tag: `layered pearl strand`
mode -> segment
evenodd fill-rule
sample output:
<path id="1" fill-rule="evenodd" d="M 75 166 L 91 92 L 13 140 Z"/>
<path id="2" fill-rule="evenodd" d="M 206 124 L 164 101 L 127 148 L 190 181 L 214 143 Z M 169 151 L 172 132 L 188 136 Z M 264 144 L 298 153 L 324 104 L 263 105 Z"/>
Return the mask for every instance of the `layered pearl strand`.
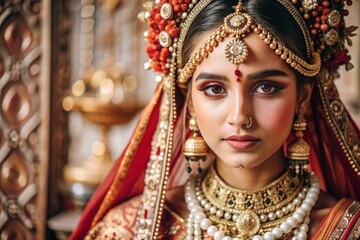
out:
<path id="1" fill-rule="evenodd" d="M 306 240 L 307 238 L 308 225 L 310 221 L 309 216 L 311 210 L 317 200 L 320 190 L 320 186 L 318 178 L 314 173 L 310 173 L 310 188 L 304 186 L 303 191 L 307 193 L 302 203 L 297 207 L 296 207 L 291 216 L 281 223 L 279 227 L 275 227 L 270 231 L 265 232 L 262 236 L 258 235 L 253 236 L 251 240 L 269 240 L 278 239 L 285 235 L 292 233 L 293 235 L 293 240 Z M 196 239 L 194 240 L 201 239 L 202 230 L 206 231 L 207 234 L 211 236 L 216 240 L 241 240 L 237 237 L 233 238 L 225 235 L 223 231 L 219 230 L 206 215 L 202 207 L 201 206 L 202 196 L 196 194 L 196 183 L 199 177 L 191 177 L 186 184 L 185 193 L 185 198 L 190 214 L 188 219 L 187 232 L 187 240 Z"/>

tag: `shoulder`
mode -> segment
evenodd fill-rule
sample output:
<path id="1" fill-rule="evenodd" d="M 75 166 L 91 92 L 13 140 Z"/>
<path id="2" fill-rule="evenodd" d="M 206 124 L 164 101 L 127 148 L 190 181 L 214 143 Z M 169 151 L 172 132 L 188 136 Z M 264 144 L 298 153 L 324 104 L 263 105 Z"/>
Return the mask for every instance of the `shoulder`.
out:
<path id="1" fill-rule="evenodd" d="M 360 236 L 360 202 L 348 199 L 342 199 L 338 201 L 332 198 L 326 194 L 322 193 L 319 198 L 319 204 L 317 209 L 315 205 L 315 209 L 311 215 L 311 221 L 317 224 L 316 228 L 312 228 L 313 238 L 311 239 L 358 239 Z"/>
<path id="2" fill-rule="evenodd" d="M 105 239 L 109 237 L 113 237 L 115 239 L 124 239 L 122 240 L 132 239 L 135 231 L 136 219 L 137 213 L 141 203 L 141 196 L 137 196 L 111 209 L 97 225 L 90 231 L 85 239 L 87 240 L 94 239 Z"/>

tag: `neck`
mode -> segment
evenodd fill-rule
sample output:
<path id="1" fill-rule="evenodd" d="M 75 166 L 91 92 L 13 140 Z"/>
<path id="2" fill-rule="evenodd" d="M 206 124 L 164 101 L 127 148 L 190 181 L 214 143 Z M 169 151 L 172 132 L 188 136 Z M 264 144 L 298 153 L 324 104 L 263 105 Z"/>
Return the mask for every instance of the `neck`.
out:
<path id="1" fill-rule="evenodd" d="M 226 164 L 222 161 L 218 159 L 216 161 L 216 169 L 219 175 L 225 183 L 234 188 L 245 190 L 259 190 L 272 182 L 284 172 L 285 166 L 285 161 L 282 148 L 280 148 L 277 152 L 268 159 L 262 163 L 258 165 L 253 167 L 235 168 Z"/>

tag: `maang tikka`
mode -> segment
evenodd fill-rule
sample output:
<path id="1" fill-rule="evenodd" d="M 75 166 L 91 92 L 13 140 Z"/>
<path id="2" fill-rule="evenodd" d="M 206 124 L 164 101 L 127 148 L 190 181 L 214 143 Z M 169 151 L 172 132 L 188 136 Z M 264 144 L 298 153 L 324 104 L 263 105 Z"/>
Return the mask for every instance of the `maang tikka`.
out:
<path id="1" fill-rule="evenodd" d="M 240 81 L 241 72 L 238 68 L 239 64 L 243 63 L 247 59 L 248 55 L 248 48 L 242 40 L 245 36 L 245 34 L 249 32 L 252 24 L 252 20 L 251 16 L 246 13 L 241 12 L 243 11 L 242 1 L 240 0 L 237 6 L 235 7 L 236 9 L 235 13 L 228 15 L 224 20 L 224 31 L 228 34 L 234 38 L 226 45 L 225 52 L 226 58 L 232 63 L 236 65 L 236 68 L 234 72 L 237 78 L 237 81 Z"/>
<path id="2" fill-rule="evenodd" d="M 190 165 L 190 161 L 197 162 L 198 164 L 197 172 L 200 173 L 202 172 L 202 167 L 201 169 L 200 160 L 205 161 L 206 157 L 208 153 L 208 147 L 201 135 L 194 115 L 192 115 L 189 121 L 189 128 L 191 131 L 191 135 L 185 142 L 184 146 L 183 153 L 187 161 L 187 173 L 191 173 L 192 170 Z"/>
<path id="3" fill-rule="evenodd" d="M 293 142 L 288 145 L 287 150 L 287 159 L 289 160 L 290 168 L 294 169 L 297 174 L 300 174 L 300 176 L 307 172 L 307 166 L 309 163 L 310 147 L 307 142 L 303 139 L 304 134 L 303 133 L 306 129 L 307 125 L 303 115 L 302 111 L 300 110 L 297 118 L 293 125 L 293 130 L 294 128 L 296 138 Z"/>

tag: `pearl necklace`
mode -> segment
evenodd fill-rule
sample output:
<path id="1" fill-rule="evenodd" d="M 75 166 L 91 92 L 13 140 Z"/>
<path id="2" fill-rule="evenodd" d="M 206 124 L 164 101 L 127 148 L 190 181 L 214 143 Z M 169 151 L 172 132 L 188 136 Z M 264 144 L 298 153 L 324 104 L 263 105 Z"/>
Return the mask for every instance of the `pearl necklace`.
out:
<path id="1" fill-rule="evenodd" d="M 291 216 L 281 223 L 279 227 L 275 227 L 270 231 L 265 232 L 262 236 L 258 235 L 253 236 L 251 240 L 269 240 L 278 239 L 285 235 L 292 233 L 297 240 L 306 240 L 307 238 L 308 225 L 310 221 L 309 216 L 310 212 L 316 201 L 320 192 L 320 186 L 318 178 L 314 173 L 310 173 L 310 187 L 306 194 L 305 198 L 299 207 L 297 207 Z M 223 231 L 219 230 L 206 215 L 196 195 L 195 188 L 198 177 L 190 177 L 186 184 L 185 193 L 185 198 L 190 214 L 188 220 L 187 239 L 201 239 L 202 230 L 206 231 L 208 235 L 212 236 L 216 240 L 241 240 L 237 237 L 233 238 L 226 236 Z"/>

